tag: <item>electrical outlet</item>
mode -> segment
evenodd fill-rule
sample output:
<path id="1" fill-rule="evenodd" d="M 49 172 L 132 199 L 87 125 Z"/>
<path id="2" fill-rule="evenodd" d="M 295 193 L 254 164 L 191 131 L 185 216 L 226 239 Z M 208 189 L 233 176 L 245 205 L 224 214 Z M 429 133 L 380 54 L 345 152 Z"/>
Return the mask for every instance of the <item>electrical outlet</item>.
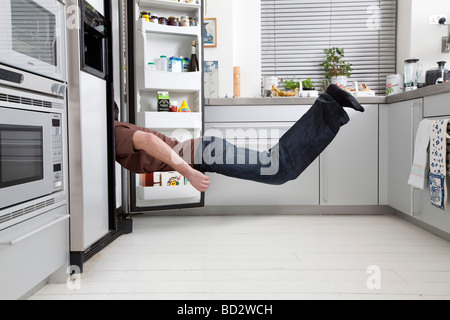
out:
<path id="1" fill-rule="evenodd" d="M 431 25 L 435 25 L 439 24 L 439 20 L 442 18 L 446 18 L 447 20 L 447 15 L 431 15 L 430 18 L 430 23 Z"/>

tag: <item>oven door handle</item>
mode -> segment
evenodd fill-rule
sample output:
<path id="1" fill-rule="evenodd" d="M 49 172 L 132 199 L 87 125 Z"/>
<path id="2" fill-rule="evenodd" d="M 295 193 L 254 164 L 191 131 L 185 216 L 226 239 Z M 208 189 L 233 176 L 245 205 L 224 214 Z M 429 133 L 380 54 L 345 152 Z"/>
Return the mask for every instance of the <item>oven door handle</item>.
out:
<path id="1" fill-rule="evenodd" d="M 5 242 L 0 242 L 0 247 L 10 247 L 15 245 L 45 230 L 50 228 L 55 225 L 67 220 L 70 218 L 70 215 L 66 215 L 62 217 L 61 217 L 54 221 L 40 228 L 29 233 L 14 240 Z"/>
<path id="2" fill-rule="evenodd" d="M 56 66 L 58 66 L 59 62 L 58 61 L 58 43 L 56 37 L 53 42 L 53 46 L 54 56 L 55 61 L 54 61 Z"/>

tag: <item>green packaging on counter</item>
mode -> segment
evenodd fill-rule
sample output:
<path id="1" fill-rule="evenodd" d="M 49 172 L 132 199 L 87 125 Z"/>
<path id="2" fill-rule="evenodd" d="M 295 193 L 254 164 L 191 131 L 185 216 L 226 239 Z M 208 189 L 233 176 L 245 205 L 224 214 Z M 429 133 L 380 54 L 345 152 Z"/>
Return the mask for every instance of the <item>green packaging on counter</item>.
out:
<path id="1" fill-rule="evenodd" d="M 159 91 L 157 95 L 158 101 L 158 112 L 170 112 L 170 97 L 169 92 L 163 91 Z"/>

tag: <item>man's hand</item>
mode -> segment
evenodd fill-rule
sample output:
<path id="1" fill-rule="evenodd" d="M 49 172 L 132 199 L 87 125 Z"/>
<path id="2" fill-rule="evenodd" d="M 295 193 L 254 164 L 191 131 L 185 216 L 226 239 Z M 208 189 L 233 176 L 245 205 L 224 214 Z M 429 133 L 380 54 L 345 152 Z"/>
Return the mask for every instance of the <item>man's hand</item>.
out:
<path id="1" fill-rule="evenodd" d="M 210 183 L 210 178 L 202 173 L 194 169 L 193 168 L 191 173 L 190 171 L 186 176 L 187 177 L 194 188 L 201 192 L 205 192 L 209 188 L 211 181 Z"/>

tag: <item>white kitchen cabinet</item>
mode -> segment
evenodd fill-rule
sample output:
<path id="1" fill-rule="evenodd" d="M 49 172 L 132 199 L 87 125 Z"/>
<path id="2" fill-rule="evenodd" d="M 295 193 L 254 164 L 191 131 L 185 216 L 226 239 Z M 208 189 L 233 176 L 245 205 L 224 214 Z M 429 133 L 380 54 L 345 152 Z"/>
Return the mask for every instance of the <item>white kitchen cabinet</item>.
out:
<path id="1" fill-rule="evenodd" d="M 325 151 L 320 155 L 320 205 L 378 205 L 378 105 L 365 105 L 366 112 L 362 113 L 351 110 L 346 110 L 352 120 L 347 125 L 343 126 L 335 139 Z"/>
<path id="2" fill-rule="evenodd" d="M 395 103 L 385 106 L 387 114 L 387 123 L 385 136 L 388 140 L 383 142 L 387 144 L 386 153 L 387 151 L 386 159 L 387 163 L 385 167 L 387 176 L 386 189 L 387 204 L 393 208 L 409 215 L 418 216 L 418 204 L 421 194 L 415 192 L 408 182 L 413 161 L 413 156 L 416 132 L 422 118 L 423 106 L 423 99 L 419 99 Z"/>
<path id="3" fill-rule="evenodd" d="M 223 206 L 230 205 L 253 205 L 257 206 L 266 205 L 275 206 L 292 205 L 319 205 L 318 195 L 319 187 L 319 164 L 317 159 L 298 179 L 289 182 L 281 186 L 277 186 L 265 184 L 228 177 L 216 174 L 208 174 L 211 179 L 211 186 L 206 194 L 206 206 L 219 205 Z M 205 125 L 206 131 L 212 134 L 219 135 L 239 147 L 247 147 L 254 150 L 263 151 L 267 150 L 277 144 L 280 137 L 295 123 L 289 122 L 259 122 L 251 123 L 247 122 L 245 123 L 208 123 Z M 229 139 L 231 134 L 240 132 L 247 135 L 248 139 L 243 138 L 239 139 Z M 259 132 L 267 132 L 268 139 L 262 138 Z M 305 113 L 309 108 L 303 108 Z"/>
<path id="4" fill-rule="evenodd" d="M 419 213 L 419 218 L 428 224 L 448 233 L 450 233 L 450 204 L 446 204 L 449 206 L 445 211 L 435 207 L 431 203 L 431 198 L 429 185 L 427 183 L 425 188 L 421 194 L 420 202 L 416 211 Z M 437 95 L 424 98 L 424 117 L 430 120 L 434 120 L 446 118 L 450 118 L 450 109 L 448 106 L 448 102 L 450 97 L 450 93 Z M 447 190 L 450 191 L 450 178 L 447 176 Z"/>
<path id="5" fill-rule="evenodd" d="M 350 123 L 343 127 L 336 138 L 315 162 L 296 180 L 281 186 L 270 186 L 213 175 L 211 175 L 212 185 L 206 196 L 206 205 L 226 205 L 231 203 L 238 205 L 343 205 L 378 205 L 378 109 L 378 105 L 365 105 L 366 113 L 361 113 L 351 110 L 347 110 L 351 119 Z M 246 106 L 245 108 L 232 106 L 225 107 L 217 106 L 206 108 L 206 128 L 214 128 L 224 133 L 226 128 L 243 128 L 279 127 L 281 137 L 311 106 L 303 105 L 301 106 Z M 233 184 L 233 188 L 228 187 Z"/>
<path id="6" fill-rule="evenodd" d="M 280 186 L 275 186 L 221 176 L 216 174 L 210 174 L 212 184 L 206 194 L 205 201 L 206 206 L 222 205 L 220 206 L 235 205 L 259 206 L 263 205 L 278 206 L 294 206 L 319 205 L 319 161 L 315 160 L 299 178 Z M 262 151 L 276 144 L 281 136 L 299 119 L 310 109 L 311 105 L 264 105 L 262 106 L 211 106 L 205 108 L 205 124 L 206 134 L 220 134 L 227 138 L 226 130 L 240 130 L 244 132 L 264 130 L 268 130 L 269 142 L 261 141 L 261 136 L 252 137 L 248 146 L 252 148 L 258 148 Z M 241 139 L 236 141 L 238 145 L 245 142 Z M 271 130 L 277 133 L 272 134 Z"/>
<path id="7" fill-rule="evenodd" d="M 67 205 L 63 205 L 41 214 L 18 225 L 2 230 L 0 237 L 0 300 L 11 300 L 20 298 L 25 295 L 34 287 L 47 280 L 49 276 L 61 269 L 67 269 L 69 262 L 69 218 Z"/>
<path id="8" fill-rule="evenodd" d="M 450 93 L 445 93 L 424 97 L 424 118 L 437 117 L 448 118 L 450 115 L 450 108 L 448 102 L 450 99 Z"/>

